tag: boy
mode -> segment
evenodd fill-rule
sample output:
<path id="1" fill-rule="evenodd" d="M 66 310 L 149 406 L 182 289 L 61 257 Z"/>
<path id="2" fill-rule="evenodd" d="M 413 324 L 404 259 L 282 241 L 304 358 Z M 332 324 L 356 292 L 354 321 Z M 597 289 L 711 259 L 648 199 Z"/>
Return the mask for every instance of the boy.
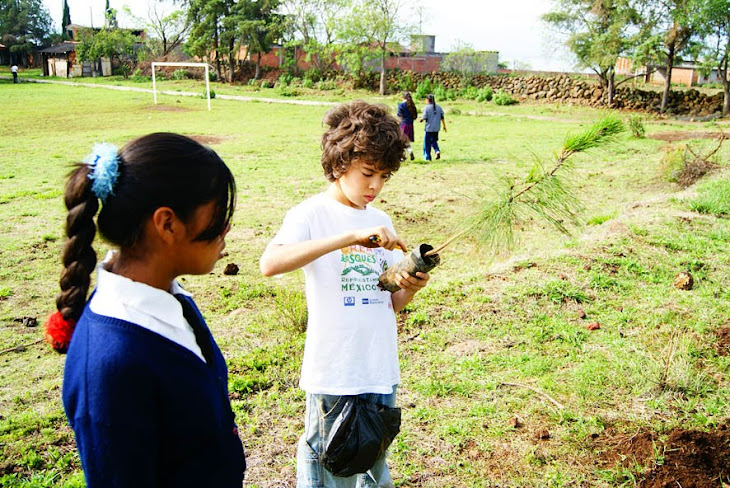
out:
<path id="1" fill-rule="evenodd" d="M 390 219 L 385 213 L 370 206 L 392 174 L 399 169 L 409 143 L 403 134 L 398 123 L 385 106 L 357 101 L 333 108 L 323 119 L 328 128 L 322 138 L 322 166 L 330 185 L 327 190 L 306 200 L 288 211 L 281 228 L 262 255 L 260 265 L 263 275 L 270 276 L 304 268 L 309 316 L 300 384 L 306 393 L 305 431 L 299 442 L 297 460 L 297 488 L 323 487 L 393 486 L 383 455 L 367 473 L 348 477 L 337 477 L 325 469 L 320 461 L 331 426 L 343 407 L 346 395 L 357 395 L 371 402 L 394 407 L 396 387 L 400 381 L 397 353 L 396 313 L 412 300 L 414 294 L 426 285 L 430 275 L 420 272 L 415 278 L 404 271 L 397 284 L 402 288 L 392 294 L 377 288 L 379 274 L 402 259 L 405 244 L 395 233 Z"/>

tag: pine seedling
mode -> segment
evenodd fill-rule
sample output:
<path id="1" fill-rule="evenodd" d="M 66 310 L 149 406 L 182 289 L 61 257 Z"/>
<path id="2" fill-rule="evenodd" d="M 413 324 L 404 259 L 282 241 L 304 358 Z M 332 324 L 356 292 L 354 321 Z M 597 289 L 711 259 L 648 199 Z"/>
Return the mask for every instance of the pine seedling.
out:
<path id="1" fill-rule="evenodd" d="M 453 241 L 470 234 L 486 248 L 492 251 L 513 247 L 515 239 L 514 230 L 516 226 L 531 216 L 548 223 L 562 233 L 569 233 L 566 223 L 576 224 L 582 205 L 566 186 L 563 175 L 572 168 L 571 156 L 600 146 L 612 140 L 625 129 L 622 122 L 616 116 L 607 116 L 579 134 L 568 136 L 552 164 L 547 166 L 537 159 L 526 177 L 520 183 L 514 180 L 506 181 L 496 200 L 485 202 L 479 212 L 467 221 L 466 227 L 449 238 L 446 242 L 427 252 L 426 256 L 437 254 Z"/>
<path id="2" fill-rule="evenodd" d="M 513 247 L 515 240 L 514 228 L 531 217 L 550 224 L 562 233 L 568 233 L 567 223 L 577 223 L 577 216 L 582 207 L 581 203 L 567 188 L 564 175 L 572 166 L 571 156 L 608 143 L 624 130 L 623 123 L 616 116 L 608 116 L 581 133 L 567 137 L 551 165 L 546 166 L 537 158 L 530 171 L 522 181 L 507 180 L 498 191 L 498 199 L 491 201 L 485 200 L 481 208 L 472 218 L 468 219 L 464 228 L 453 235 L 444 243 L 434 248 L 427 244 L 422 244 L 403 260 L 387 270 L 379 278 L 379 288 L 393 292 L 398 290 L 396 276 L 404 270 L 413 275 L 417 272 L 428 272 L 440 263 L 440 258 L 438 254 L 452 242 L 470 234 L 485 248 L 492 252 Z"/>

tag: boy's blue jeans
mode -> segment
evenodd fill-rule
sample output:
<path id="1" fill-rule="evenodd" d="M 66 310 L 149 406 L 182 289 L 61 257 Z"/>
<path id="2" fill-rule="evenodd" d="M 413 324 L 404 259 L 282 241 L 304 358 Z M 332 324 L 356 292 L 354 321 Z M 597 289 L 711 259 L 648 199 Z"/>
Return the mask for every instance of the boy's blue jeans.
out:
<path id="1" fill-rule="evenodd" d="M 305 430 L 299 441 L 297 457 L 297 488 L 336 488 L 393 487 L 384 454 L 367 473 L 345 477 L 337 477 L 324 468 L 320 461 L 331 427 L 344 406 L 346 397 L 340 396 L 307 393 L 306 398 Z M 396 394 L 396 385 L 391 394 L 362 394 L 357 396 L 367 401 L 394 407 Z"/>
<path id="2" fill-rule="evenodd" d="M 425 132 L 424 143 L 424 158 L 427 162 L 431 160 L 431 149 L 433 148 L 435 152 L 440 152 L 438 141 L 438 132 Z"/>

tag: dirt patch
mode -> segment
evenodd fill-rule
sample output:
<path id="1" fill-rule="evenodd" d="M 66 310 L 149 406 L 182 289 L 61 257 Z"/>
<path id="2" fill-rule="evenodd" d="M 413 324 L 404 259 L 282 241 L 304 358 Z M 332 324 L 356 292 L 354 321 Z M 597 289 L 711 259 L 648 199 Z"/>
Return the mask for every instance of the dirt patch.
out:
<path id="1" fill-rule="evenodd" d="M 188 112 L 192 110 L 186 108 L 174 106 L 164 105 L 152 105 L 144 108 L 145 110 L 165 112 Z"/>
<path id="2" fill-rule="evenodd" d="M 191 135 L 190 137 L 194 140 L 202 144 L 209 145 L 213 145 L 218 144 L 222 142 L 224 138 L 216 136 L 204 135 Z"/>
<path id="3" fill-rule="evenodd" d="M 685 488 L 716 488 L 730 482 L 730 425 L 721 425 L 715 430 L 706 432 L 676 428 L 669 432 L 666 440 L 662 440 L 656 433 L 644 431 L 639 432 L 631 436 L 616 436 L 603 439 L 601 462 L 613 466 L 619 465 L 631 469 L 643 465 L 644 471 L 640 473 L 641 479 L 637 486 L 641 488 L 664 488 L 681 486 Z"/>
<path id="4" fill-rule="evenodd" d="M 724 356 L 730 356 L 730 325 L 722 327 L 716 332 L 717 342 L 716 348 L 719 355 Z"/>
<path id="5" fill-rule="evenodd" d="M 694 139 L 717 139 L 723 136 L 723 133 L 719 132 L 709 132 L 687 131 L 667 131 L 663 132 L 660 132 L 647 135 L 647 138 L 669 142 Z"/>

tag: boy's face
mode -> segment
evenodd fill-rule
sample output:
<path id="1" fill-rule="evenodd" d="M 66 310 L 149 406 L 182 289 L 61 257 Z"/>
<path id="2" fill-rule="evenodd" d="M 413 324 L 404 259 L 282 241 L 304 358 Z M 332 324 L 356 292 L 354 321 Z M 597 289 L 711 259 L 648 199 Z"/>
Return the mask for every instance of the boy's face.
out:
<path id="1" fill-rule="evenodd" d="M 334 182 L 335 191 L 335 198 L 341 203 L 354 208 L 363 209 L 377 197 L 384 185 L 391 176 L 390 170 L 382 170 L 378 169 L 376 164 L 360 159 L 355 159 L 347 171 Z"/>

